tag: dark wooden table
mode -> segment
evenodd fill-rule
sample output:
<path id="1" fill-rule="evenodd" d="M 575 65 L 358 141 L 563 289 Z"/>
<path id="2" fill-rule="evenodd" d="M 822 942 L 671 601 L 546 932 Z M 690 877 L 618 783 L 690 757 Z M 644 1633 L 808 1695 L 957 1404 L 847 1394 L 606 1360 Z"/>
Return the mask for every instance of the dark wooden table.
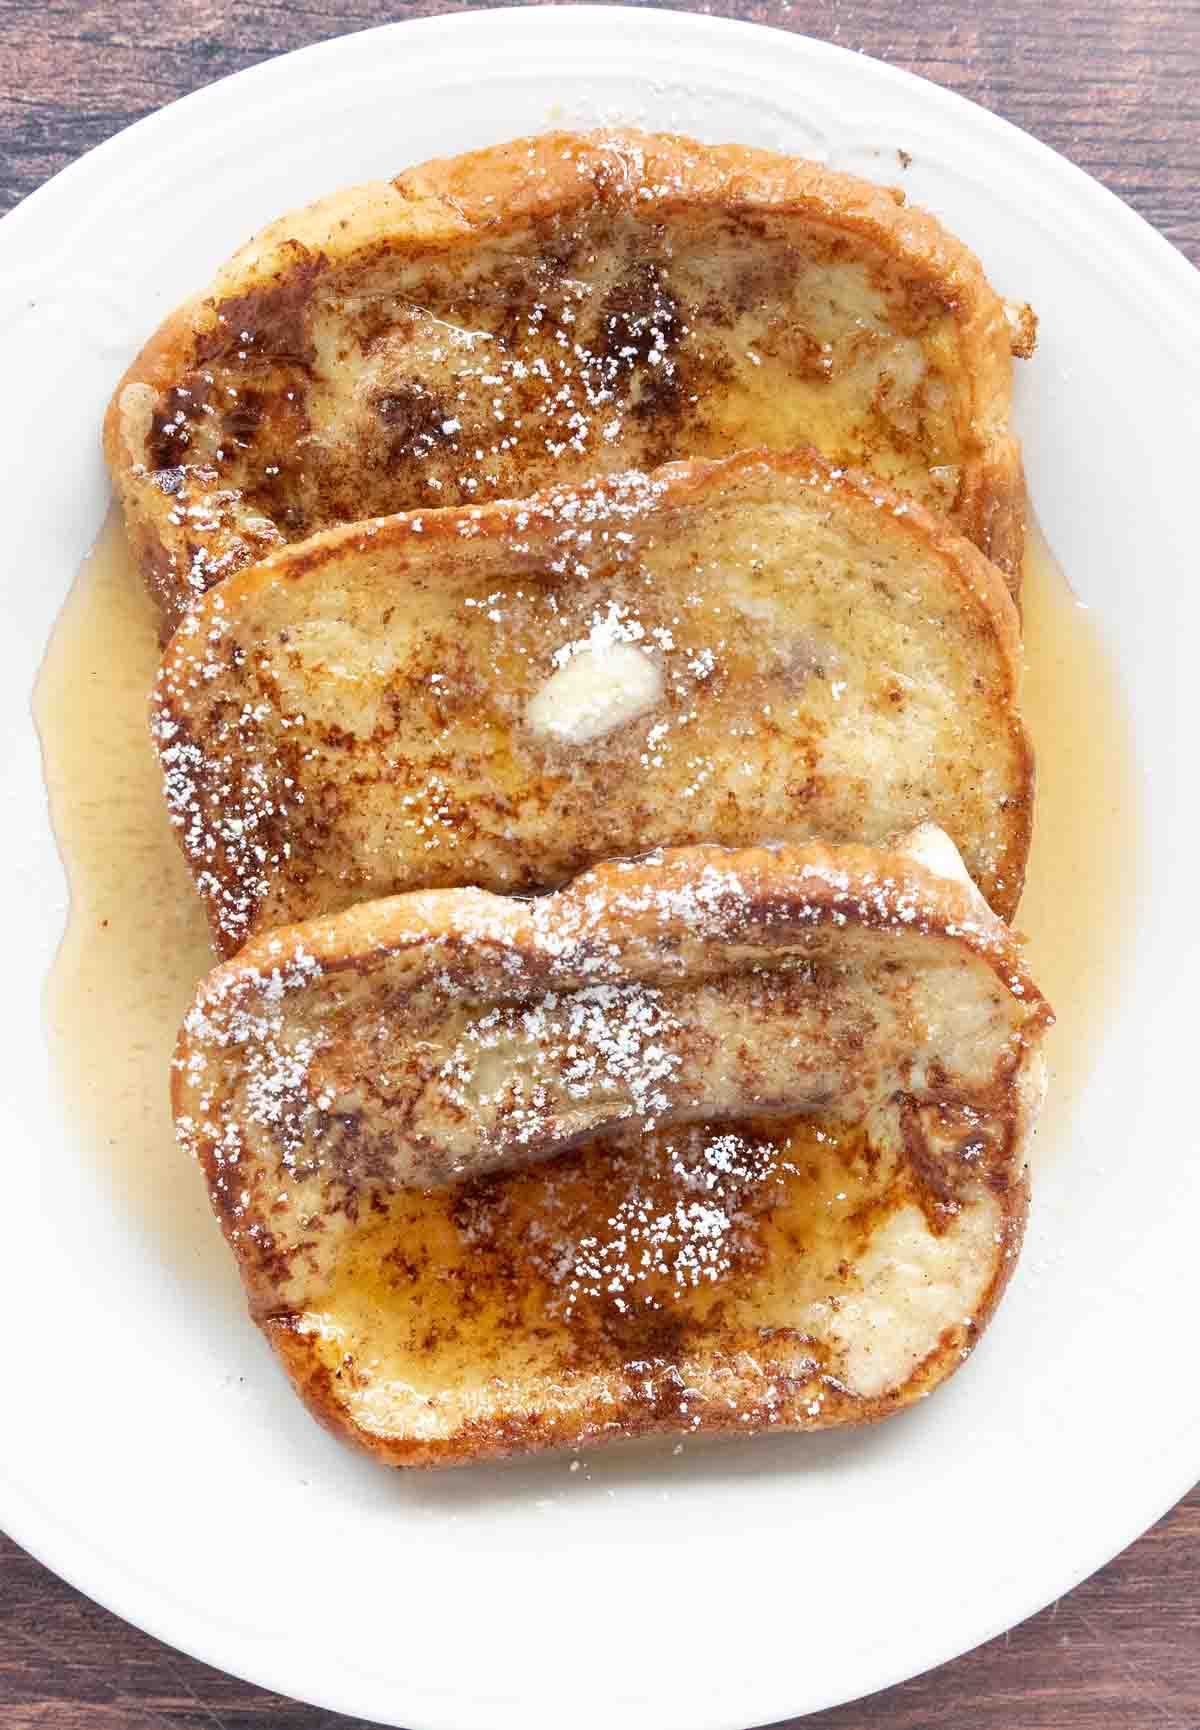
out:
<path id="1" fill-rule="evenodd" d="M 1195 263 L 1200 262 L 1200 3 L 1196 0 L 1012 0 L 730 0 L 696 7 L 825 38 L 935 79 L 1023 126 L 1109 185 L 1168 236 Z M 1136 1545 L 1077 1591 L 1013 1632 L 940 1670 L 872 1699 L 806 1720 L 819 1730 L 1200 1730 L 1200 1494 L 1197 1490 Z M 150 110 L 222 75 L 283 51 L 385 20 L 460 9 L 446 0 L 389 5 L 381 0 L 56 0 L 0 0 L 0 209 L 7 209 L 67 162 Z M 262 1692 L 172 1652 L 93 1605 L 0 1537 L 0 1730 L 332 1730 L 351 1721 Z"/>

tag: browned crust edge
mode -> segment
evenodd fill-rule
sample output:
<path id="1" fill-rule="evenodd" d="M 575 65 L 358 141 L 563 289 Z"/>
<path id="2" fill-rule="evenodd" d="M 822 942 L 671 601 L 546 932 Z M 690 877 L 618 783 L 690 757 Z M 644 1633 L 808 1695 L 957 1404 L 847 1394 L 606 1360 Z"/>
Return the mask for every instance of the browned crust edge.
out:
<path id="1" fill-rule="evenodd" d="M 968 424 L 980 443 L 979 456 L 965 466 L 952 521 L 1004 571 L 1014 594 L 1018 592 L 1025 531 L 1025 489 L 1019 447 L 1007 426 L 1011 400 L 1011 356 L 1032 354 L 1036 323 L 1030 310 L 1015 328 L 975 254 L 928 212 L 905 202 L 903 194 L 811 161 L 736 144 L 708 146 L 684 135 L 613 129 L 580 134 L 553 133 L 451 158 L 435 159 L 394 179 L 395 189 L 431 204 L 440 213 L 448 245 L 467 232 L 501 232 L 531 217 L 574 212 L 597 195 L 637 208 L 644 190 L 651 190 L 645 207 L 661 211 L 689 205 L 794 214 L 866 242 L 920 275 L 952 312 L 958 324 L 963 372 L 972 385 Z"/>
<path id="2" fill-rule="evenodd" d="M 271 223 L 230 259 L 207 290 L 171 314 L 123 374 L 104 417 L 103 450 L 123 502 L 136 465 L 121 445 L 118 402 L 127 385 L 144 382 L 160 393 L 180 373 L 195 337 L 212 325 L 220 301 L 266 283 L 316 253 L 333 267 L 357 256 L 433 253 L 470 238 L 504 234 L 530 218 L 571 214 L 597 201 L 622 205 L 645 216 L 683 207 L 791 213 L 866 242 L 925 281 L 951 311 L 958 325 L 962 371 L 971 388 L 963 434 L 978 445 L 978 456 L 964 463 L 953 521 L 1003 569 L 1013 593 L 1018 592 L 1025 523 L 1025 496 L 1019 449 L 1008 428 L 1012 353 L 1029 353 L 1025 322 L 1015 329 L 975 255 L 926 211 L 904 204 L 902 194 L 806 160 L 734 144 L 710 146 L 680 135 L 607 129 L 582 133 L 556 132 L 524 138 L 454 158 L 434 159 L 385 182 L 366 183 L 328 197 Z"/>
<path id="3" fill-rule="evenodd" d="M 1012 803 L 1013 857 L 1019 863 L 995 903 L 997 913 L 1011 919 L 1019 901 L 1032 835 L 1035 777 L 1033 746 L 1017 708 L 1021 671 L 1020 617 L 1002 574 L 976 547 L 936 515 L 863 471 L 833 468 L 813 449 L 788 452 L 752 450 L 727 458 L 673 462 L 648 477 L 664 488 L 641 521 L 646 524 L 684 507 L 700 504 L 733 483 L 769 485 L 774 475 L 786 477 L 826 499 L 837 496 L 853 509 L 875 511 L 888 529 L 935 553 L 952 575 L 981 632 L 996 641 L 1003 661 L 1013 749 L 1020 765 L 1019 784 Z M 577 496 L 602 500 L 618 490 L 621 477 L 611 477 L 574 488 L 553 488 L 523 501 L 499 501 L 438 511 L 411 512 L 330 529 L 287 548 L 227 578 L 198 602 L 185 629 L 175 634 L 164 651 L 151 703 L 172 716 L 171 689 L 186 688 L 185 670 L 215 616 L 235 617 L 244 597 L 264 585 L 317 579 L 323 566 L 352 548 L 377 555 L 388 548 L 421 549 L 423 558 L 439 546 L 451 551 L 462 545 L 462 527 L 469 522 L 473 540 L 499 539 L 510 532 L 529 543 L 541 519 L 545 532 L 552 532 L 563 501 Z M 210 924 L 218 951 L 228 953 L 227 941 L 208 896 Z"/>
<path id="4" fill-rule="evenodd" d="M 478 932 L 493 943 L 503 928 L 504 942 L 533 955 L 546 924 L 545 909 L 619 897 L 627 905 L 668 885 L 674 890 L 713 865 L 741 885 L 745 920 L 772 914 L 771 947 L 826 925 L 909 932 L 945 939 L 984 961 L 1004 987 L 1028 1008 L 1026 1028 L 1042 1028 L 1053 1020 L 1052 1010 L 1031 976 L 1016 936 L 970 885 L 938 874 L 906 852 L 860 845 L 813 843 L 735 849 L 706 845 L 658 851 L 641 860 L 601 862 L 562 888 L 532 902 L 469 888 L 417 891 L 358 904 L 342 912 L 261 933 L 210 973 L 197 990 L 200 1004 L 217 1004 L 285 966 L 300 951 L 327 973 L 374 970 L 393 956 L 453 932 L 469 939 Z M 172 1105 L 179 1112 L 191 1039 L 186 1027 L 180 1032 L 172 1084 Z M 651 927 L 657 937 L 677 927 L 682 936 L 691 934 L 686 916 L 657 914 Z"/>
<path id="5" fill-rule="evenodd" d="M 1028 973 L 1016 939 L 970 888 L 931 870 L 907 852 L 814 843 L 803 846 L 729 851 L 709 846 L 670 850 L 641 861 L 603 864 L 543 901 L 567 906 L 583 897 L 630 897 L 702 872 L 715 863 L 737 879 L 759 909 L 791 907 L 797 933 L 846 923 L 935 935 L 980 957 L 1027 1010 L 1021 1046 L 1034 1052 L 1053 1012 Z M 621 1403 L 617 1422 L 611 1402 L 582 1400 L 554 1417 L 538 1412 L 464 1423 L 445 1439 L 382 1437 L 364 1430 L 349 1416 L 326 1369 L 308 1345 L 297 1316 L 263 1312 L 255 1301 L 253 1273 L 239 1244 L 232 1242 L 255 1320 L 278 1354 L 297 1392 L 323 1427 L 387 1465 L 409 1467 L 439 1467 L 681 1431 L 679 1422 L 653 1408 Z M 530 904 L 467 889 L 423 892 L 360 905 L 334 917 L 278 930 L 250 942 L 236 959 L 217 968 L 199 988 L 198 1002 L 222 1001 L 287 967 L 289 958 L 301 952 L 328 972 L 385 965 L 390 956 L 454 929 L 469 935 L 481 914 L 493 942 L 501 918 L 509 943 L 529 945 L 534 935 Z M 689 1394 L 690 1420 L 700 1434 L 744 1434 L 765 1430 L 810 1430 L 879 1421 L 914 1403 L 948 1378 L 972 1350 L 1000 1300 L 1019 1253 L 1028 1211 L 1029 1179 L 1019 1160 L 1034 1105 L 1017 1080 L 1016 1108 L 1009 1129 L 1015 1176 L 999 1194 L 1001 1239 L 992 1276 L 970 1323 L 948 1329 L 904 1383 L 881 1396 L 859 1397 L 835 1382 L 822 1381 L 819 1411 L 812 1413 L 810 1383 L 767 1402 L 737 1409 L 703 1394 Z M 180 1034 L 171 1078 L 174 1115 L 183 1114 L 191 1038 L 185 1025 Z M 664 930 L 660 912 L 653 921 L 657 934 Z"/>
<path id="6" fill-rule="evenodd" d="M 341 1403 L 327 1369 L 319 1363 L 291 1317 L 262 1317 L 257 1323 L 310 1414 L 331 1434 L 382 1464 L 394 1468 L 430 1470 L 456 1468 L 567 1449 L 607 1447 L 658 1436 L 707 1438 L 805 1432 L 873 1424 L 899 1413 L 929 1395 L 963 1366 L 991 1321 L 1017 1263 L 1028 1218 L 1030 1189 L 1024 1172 L 1003 1197 L 995 1269 L 970 1324 L 949 1327 L 903 1383 L 880 1396 L 859 1396 L 831 1380 L 821 1380 L 819 1414 L 811 1413 L 812 1384 L 768 1402 L 764 1395 L 756 1404 L 739 1402 L 737 1408 L 690 1390 L 687 1424 L 652 1409 L 621 1404 L 619 1420 L 614 1422 L 612 1404 L 596 1399 L 550 1421 L 541 1411 L 490 1422 L 470 1422 L 444 1440 L 376 1436 L 356 1424 Z"/>
<path id="7" fill-rule="evenodd" d="M 160 325 L 121 377 L 107 406 L 102 425 L 102 452 L 120 494 L 122 481 L 129 474 L 131 466 L 122 447 L 120 432 L 120 398 L 129 384 L 146 384 L 160 394 L 177 378 L 181 360 L 195 333 L 196 321 L 205 302 L 201 297 L 194 297 L 181 305 Z"/>

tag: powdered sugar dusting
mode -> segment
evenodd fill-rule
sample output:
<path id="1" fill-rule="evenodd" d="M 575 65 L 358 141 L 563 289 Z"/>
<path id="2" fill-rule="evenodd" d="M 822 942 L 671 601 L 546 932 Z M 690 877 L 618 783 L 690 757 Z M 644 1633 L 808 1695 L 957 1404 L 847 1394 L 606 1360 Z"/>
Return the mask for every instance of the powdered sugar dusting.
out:
<path id="1" fill-rule="evenodd" d="M 278 964 L 264 969 L 232 969 L 217 975 L 212 987 L 203 987 L 183 1024 L 183 1054 L 174 1061 L 186 1080 L 190 1107 L 176 1118 L 177 1133 L 185 1148 L 210 1162 L 210 1182 L 232 1220 L 241 1220 L 250 1198 L 241 1194 L 237 1171 L 246 1146 L 264 1138 L 276 1147 L 283 1172 L 290 1175 L 322 1120 L 321 1104 L 312 1098 L 309 1083 L 311 1064 L 321 1042 L 288 1012 L 288 995 L 306 991 L 323 976 L 321 967 L 301 944 Z M 231 1062 L 240 1073 L 235 1111 L 228 1111 L 228 1072 Z"/>
<path id="2" fill-rule="evenodd" d="M 799 580 L 783 524 L 803 535 L 815 520 L 812 481 L 748 458 L 709 475 L 695 499 L 688 480 L 630 474 L 441 520 L 443 532 L 479 528 L 480 542 L 449 567 L 431 518 L 356 526 L 296 569 L 291 554 L 264 564 L 255 579 L 213 594 L 180 630 L 159 676 L 154 720 L 170 809 L 223 946 L 230 951 L 257 929 L 433 882 L 536 892 L 563 881 L 602 851 L 635 851 L 652 809 L 655 838 L 668 843 L 822 833 L 870 841 L 934 815 L 954 830 L 974 876 L 1001 904 L 1018 878 L 1027 838 L 1024 741 L 995 694 L 1000 646 L 899 578 L 886 585 L 847 550 Z"/>
<path id="3" fill-rule="evenodd" d="M 261 956 L 217 973 L 185 1024 L 186 1134 L 202 1150 L 208 1139 L 220 1170 L 242 1134 L 267 1141 L 286 1170 L 322 1170 L 353 1189 L 365 1173 L 391 1186 L 439 1184 L 553 1157 L 590 1136 L 733 1119 L 758 1111 L 818 1112 L 832 1101 L 856 1122 L 906 1096 L 920 1103 L 946 1074 L 958 1074 L 956 1100 L 988 1087 L 1046 1013 L 1013 962 L 1008 933 L 984 908 L 974 921 L 931 902 L 920 877 L 873 876 L 855 856 L 813 849 L 725 856 L 713 848 L 599 868 L 563 892 L 522 905 L 478 894 L 381 903 L 349 949 L 339 919 L 309 927 L 315 952 L 270 938 Z M 1003 1122 L 954 1109 L 972 1168 L 1003 1147 Z M 719 1225 L 721 1184 L 713 1180 L 675 1222 L 686 1238 Z M 736 1146 L 710 1142 L 709 1171 L 736 1177 Z M 972 972 L 958 971 L 959 945 L 976 959 Z M 1010 982 L 1010 996 L 995 997 L 996 972 Z M 711 1260 L 694 1244 L 696 1268 Z"/>
<path id="4" fill-rule="evenodd" d="M 763 1185 L 797 1169 L 784 1156 L 780 1140 L 747 1134 L 736 1127 L 720 1130 L 705 1126 L 685 1136 L 666 1139 L 652 1149 L 642 1171 L 606 1222 L 604 1236 L 585 1235 L 559 1248 L 556 1258 L 543 1263 L 560 1295 L 561 1312 L 568 1320 L 588 1299 L 606 1301 L 622 1315 L 634 1306 L 661 1310 L 674 1296 L 705 1284 L 716 1285 L 738 1264 L 740 1246 L 751 1226 L 747 1203 L 763 1208 Z"/>
<path id="5" fill-rule="evenodd" d="M 683 1061 L 667 1042 L 680 1026 L 658 990 L 631 983 L 590 985 L 563 998 L 551 991 L 538 1002 L 498 1006 L 469 1023 L 438 1072 L 448 1098 L 472 1114 L 502 1113 L 507 1133 L 518 1145 L 545 1138 L 556 1109 L 569 1111 L 570 1103 L 607 1101 L 615 1118 L 636 1117 L 647 1131 L 654 1127 L 656 1114 L 671 1109 L 670 1085 Z M 506 1060 L 496 1066 L 499 1082 L 495 1095 L 487 1092 L 488 1056 L 501 1052 Z"/>

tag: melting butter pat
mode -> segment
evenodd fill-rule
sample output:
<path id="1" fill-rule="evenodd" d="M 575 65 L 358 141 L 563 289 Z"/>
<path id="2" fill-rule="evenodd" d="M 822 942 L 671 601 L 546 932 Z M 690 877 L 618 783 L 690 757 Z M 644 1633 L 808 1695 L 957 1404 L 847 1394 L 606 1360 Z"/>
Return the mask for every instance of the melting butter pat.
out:
<path id="1" fill-rule="evenodd" d="M 982 906 L 982 897 L 968 873 L 952 838 L 933 822 L 926 821 L 918 825 L 904 840 L 900 850 L 934 873 L 956 882 L 968 891 L 972 899 Z"/>
<path id="2" fill-rule="evenodd" d="M 555 742 L 582 745 L 602 737 L 653 708 L 662 697 L 663 683 L 661 669 L 647 653 L 631 644 L 619 641 L 598 646 L 583 647 L 543 683 L 527 705 L 526 722 L 532 731 Z"/>

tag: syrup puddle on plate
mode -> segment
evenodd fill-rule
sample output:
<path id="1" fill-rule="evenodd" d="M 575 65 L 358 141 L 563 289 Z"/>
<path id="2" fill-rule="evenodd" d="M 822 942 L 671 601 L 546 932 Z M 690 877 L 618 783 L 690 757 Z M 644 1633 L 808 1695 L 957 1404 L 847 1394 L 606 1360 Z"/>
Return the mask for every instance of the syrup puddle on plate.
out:
<path id="1" fill-rule="evenodd" d="M 34 713 L 42 743 L 50 812 L 72 895 L 68 926 L 47 983 L 45 1017 L 62 1087 L 83 1143 L 103 1162 L 115 1187 L 153 1230 L 168 1256 L 185 1249 L 215 1268 L 225 1253 L 203 1202 L 203 1189 L 175 1146 L 168 1101 L 169 1065 L 177 1029 L 198 980 L 214 963 L 204 918 L 167 820 L 147 724 L 147 699 L 158 657 L 156 611 L 131 566 L 115 506 L 60 615 L 35 690 Z M 1016 924 L 1028 937 L 1031 968 L 1059 1016 L 1048 1042 L 1050 1091 L 1038 1139 L 1043 1156 L 1061 1144 L 1122 974 L 1120 946 L 1134 892 L 1139 832 L 1131 745 L 1114 669 L 1087 611 L 1079 606 L 1035 528 L 1025 563 L 1024 611 L 1027 642 L 1024 708 L 1038 755 L 1038 803 L 1028 883 Z"/>
<path id="2" fill-rule="evenodd" d="M 1025 669 L 1021 704 L 1035 750 L 1037 782 L 1033 842 L 1023 896 L 1013 926 L 1026 937 L 1030 970 L 1058 1017 L 1045 1042 L 1050 1085 L 1033 1148 L 1034 1168 L 1066 1146 L 1073 1109 L 1087 1080 L 1106 1023 L 1120 991 L 1128 958 L 1140 861 L 1141 816 L 1129 718 L 1114 665 L 1089 610 L 1078 602 L 1036 523 L 1031 520 L 1024 566 L 1022 595 Z"/>
<path id="3" fill-rule="evenodd" d="M 44 1015 L 66 1105 L 85 1152 L 102 1163 L 120 1198 L 157 1238 L 159 1248 L 178 1268 L 198 1254 L 215 1267 L 226 1253 L 212 1224 L 202 1182 L 176 1148 L 169 1105 L 170 1064 L 176 1033 L 199 978 L 215 964 L 205 920 L 167 816 L 148 728 L 148 697 L 158 658 L 156 611 L 130 560 L 119 514 L 114 506 L 59 616 L 36 686 L 33 713 L 40 734 L 51 818 L 72 897 L 67 927 L 47 983 Z"/>

